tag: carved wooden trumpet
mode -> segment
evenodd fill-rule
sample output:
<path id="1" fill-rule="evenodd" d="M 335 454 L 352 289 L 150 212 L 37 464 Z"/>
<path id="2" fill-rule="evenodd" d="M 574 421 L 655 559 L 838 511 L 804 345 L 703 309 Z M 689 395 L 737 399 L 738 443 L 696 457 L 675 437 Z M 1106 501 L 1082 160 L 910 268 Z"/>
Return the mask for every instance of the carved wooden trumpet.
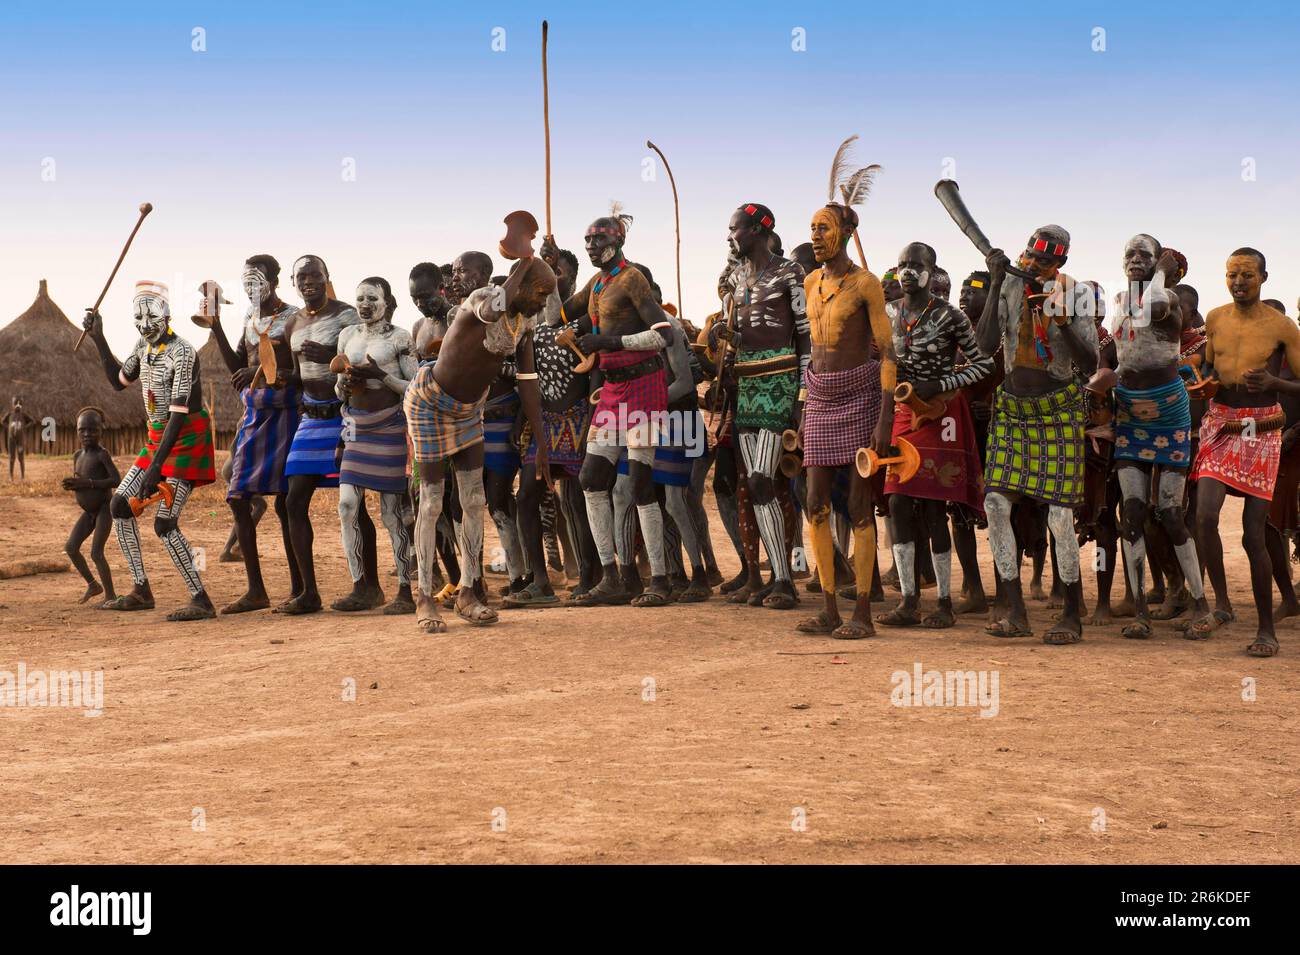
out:
<path id="1" fill-rule="evenodd" d="M 893 440 L 898 454 L 882 458 L 871 448 L 860 448 L 856 453 L 855 465 L 858 472 L 864 479 L 869 479 L 883 466 L 888 468 L 891 476 L 901 483 L 905 483 L 913 478 L 919 470 L 921 461 L 919 453 L 913 445 L 904 438 L 900 437 Z"/>
<path id="2" fill-rule="evenodd" d="M 571 326 L 567 325 L 556 334 L 555 339 L 556 343 L 569 348 L 580 360 L 574 371 L 579 374 L 586 374 L 592 369 L 597 359 L 597 352 L 589 355 L 584 354 L 577 345 L 576 341 L 577 335 Z"/>
<path id="3" fill-rule="evenodd" d="M 939 419 L 945 413 L 948 402 L 957 394 L 957 390 L 942 392 L 927 400 L 917 395 L 913 383 L 904 381 L 895 388 L 893 396 L 896 403 L 906 405 L 912 413 L 912 426 L 914 431 L 927 423 Z"/>
<path id="4" fill-rule="evenodd" d="M 138 518 L 143 511 L 156 502 L 162 501 L 166 507 L 171 508 L 175 495 L 175 488 L 165 481 L 159 484 L 155 493 L 146 498 L 131 497 L 127 500 L 134 516 Z"/>
<path id="5" fill-rule="evenodd" d="M 336 374 L 345 375 L 351 371 L 352 364 L 345 354 L 337 354 L 331 361 L 329 367 L 330 371 Z M 351 385 L 348 390 L 350 395 L 359 395 L 365 391 L 365 381 Z"/>

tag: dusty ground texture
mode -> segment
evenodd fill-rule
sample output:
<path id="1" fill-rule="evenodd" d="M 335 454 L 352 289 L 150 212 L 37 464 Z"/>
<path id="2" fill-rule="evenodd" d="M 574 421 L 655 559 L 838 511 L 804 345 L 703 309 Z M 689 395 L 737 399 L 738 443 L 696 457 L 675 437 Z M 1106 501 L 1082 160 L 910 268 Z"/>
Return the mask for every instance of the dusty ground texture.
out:
<path id="1" fill-rule="evenodd" d="M 819 598 L 788 614 L 711 602 L 663 609 L 505 611 L 498 627 L 474 630 L 453 617 L 447 635 L 420 636 L 411 617 L 327 613 L 291 621 L 266 612 L 189 625 L 167 624 L 161 616 L 184 599 L 183 588 L 145 521 L 145 550 L 160 610 L 141 614 L 102 613 L 74 603 L 83 586 L 74 572 L 0 581 L 1 670 L 103 670 L 104 710 L 97 718 L 69 708 L 0 707 L 0 731 L 8 758 L 0 769 L 0 828 L 11 862 L 132 862 L 1295 862 L 1300 645 L 1291 622 L 1281 625 L 1282 656 L 1258 661 L 1243 654 L 1255 622 L 1232 501 L 1224 516 L 1239 622 L 1204 643 L 1187 643 L 1163 623 L 1149 643 L 1121 639 L 1118 625 L 1088 632 L 1084 644 L 1066 648 L 986 636 L 973 615 L 949 632 L 888 631 L 856 644 L 794 634 L 792 627 Z M 75 514 L 71 497 L 55 490 L 69 460 L 32 458 L 25 487 L 0 482 L 0 562 L 59 555 Z M 985 719 L 977 707 L 891 706 L 892 674 L 924 669 L 998 672 L 998 714 Z M 182 524 L 192 543 L 216 555 L 231 524 L 220 487 L 207 487 L 189 504 Z M 347 590 L 332 491 L 318 495 L 316 551 L 327 601 Z M 267 515 L 261 545 L 273 598 L 288 593 L 275 515 Z M 218 605 L 243 592 L 242 566 L 207 560 L 206 579 Z M 131 583 L 112 539 L 110 557 L 120 590 Z M 714 537 L 727 572 L 736 564 L 717 524 Z M 1040 633 L 1049 611 L 1035 603 L 1030 612 Z M 1254 679 L 1255 700 L 1242 699 L 1245 679 Z"/>

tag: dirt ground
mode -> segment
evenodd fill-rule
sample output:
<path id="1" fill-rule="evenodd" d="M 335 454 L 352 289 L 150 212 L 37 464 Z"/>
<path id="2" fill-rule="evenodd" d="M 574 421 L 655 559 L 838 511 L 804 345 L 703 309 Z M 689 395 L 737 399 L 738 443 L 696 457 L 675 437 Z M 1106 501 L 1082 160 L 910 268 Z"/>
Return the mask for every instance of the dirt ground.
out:
<path id="1" fill-rule="evenodd" d="M 97 718 L 71 708 L 0 707 L 0 734 L 9 756 L 0 768 L 0 828 L 11 862 L 936 862 L 1273 863 L 1298 861 L 1300 646 L 1292 623 L 1281 625 L 1282 656 L 1260 661 L 1244 655 L 1255 623 L 1233 501 L 1223 517 L 1239 621 L 1204 643 L 1185 642 L 1164 622 L 1148 643 L 1123 640 L 1118 625 L 1089 631 L 1079 646 L 987 637 L 976 615 L 947 632 L 880 630 L 874 639 L 850 643 L 797 635 L 792 626 L 818 604 L 812 595 L 793 613 L 736 607 L 719 600 L 655 610 L 629 608 L 504 611 L 497 627 L 475 630 L 452 616 L 447 635 L 421 636 L 411 618 L 331 613 L 290 620 L 266 612 L 187 625 L 165 623 L 162 614 L 183 601 L 183 588 L 146 521 L 141 532 L 160 610 L 137 614 L 104 613 L 75 604 L 84 587 L 74 571 L 0 581 L 0 670 L 103 670 L 104 708 Z M 70 461 L 35 457 L 25 486 L 0 481 L 0 562 L 59 555 L 76 513 L 70 496 L 55 490 Z M 997 708 L 891 705 L 895 671 L 997 673 Z M 219 606 L 243 591 L 242 565 L 215 562 L 231 523 L 219 485 L 202 490 L 187 507 L 182 528 L 209 556 L 204 577 Z M 317 495 L 316 552 L 326 601 L 348 590 L 332 491 Z M 267 514 L 260 544 L 273 598 L 287 596 L 287 576 L 274 515 Z M 714 544 L 729 576 L 737 564 L 715 515 Z M 120 590 L 131 583 L 113 539 L 108 554 Z M 1049 612 L 1038 602 L 1030 613 L 1040 633 Z M 381 567 L 392 566 L 381 526 Z"/>

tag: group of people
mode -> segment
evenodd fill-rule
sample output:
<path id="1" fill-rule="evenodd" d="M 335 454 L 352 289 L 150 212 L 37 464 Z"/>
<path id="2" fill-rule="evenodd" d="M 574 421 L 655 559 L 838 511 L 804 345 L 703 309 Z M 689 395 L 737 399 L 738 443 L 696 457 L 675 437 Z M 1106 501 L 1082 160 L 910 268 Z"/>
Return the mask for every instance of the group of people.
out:
<path id="1" fill-rule="evenodd" d="M 1005 638 L 1032 636 L 1020 569 L 1028 555 L 1037 597 L 1049 552 L 1055 581 L 1044 643 L 1076 644 L 1089 623 L 1131 614 L 1124 637 L 1150 638 L 1154 620 L 1176 618 L 1188 639 L 1204 638 L 1233 619 L 1218 524 L 1225 494 L 1244 496 L 1243 536 L 1259 623 L 1250 654 L 1276 654 L 1275 617 L 1298 612 L 1284 538 L 1297 524 L 1300 327 L 1260 294 L 1267 275 L 1263 253 L 1243 247 L 1227 257 L 1228 302 L 1201 317 L 1184 256 L 1145 233 L 1133 236 L 1121 253 L 1127 287 L 1114 297 L 1111 317 L 1101 287 L 1066 275 L 1071 236 L 1057 224 L 1036 229 L 1014 263 L 999 249 L 961 283 L 958 305 L 930 244 L 910 242 L 880 279 L 849 254 L 859 221 L 850 202 L 829 202 L 812 216 L 810 240 L 785 255 L 770 208 L 742 203 L 728 221 L 728 258 L 717 287 L 723 305 L 697 330 L 666 304 L 650 270 L 625 257 L 630 218 L 617 209 L 588 226 L 583 245 L 595 273 L 579 288 L 577 257 L 547 237 L 496 278 L 489 255 L 466 251 L 445 268 L 422 262 L 410 272 L 409 294 L 421 315 L 409 332 L 392 322 L 398 301 L 385 278 L 363 279 L 351 304 L 334 299 L 326 262 L 314 254 L 296 259 L 290 274 L 301 308 L 279 298 L 280 265 L 268 254 L 248 258 L 242 284 L 251 304 L 235 345 L 214 315 L 207 321 L 245 410 L 230 452 L 227 495 L 248 588 L 223 614 L 271 608 L 257 548 L 258 498 L 272 497 L 289 565 L 291 595 L 273 611 L 294 616 L 321 611 L 310 508 L 316 489 L 337 487 L 341 540 L 354 587 L 332 609 L 414 615 L 422 632 L 445 631 L 444 608 L 477 626 L 498 620 L 491 603 L 526 609 L 561 604 L 548 577 L 558 538 L 578 573 L 565 604 L 655 606 L 708 599 L 716 586 L 733 602 L 787 611 L 797 605 L 806 520 L 816 572 L 807 587 L 823 604 L 797 631 L 856 640 L 884 627 L 952 627 L 958 614 L 989 612 L 988 633 Z M 168 620 L 211 618 L 217 614 L 178 522 L 192 489 L 216 479 L 213 440 L 195 348 L 173 329 L 167 288 L 141 281 L 132 302 L 139 341 L 123 363 L 112 354 L 96 311 L 84 319 L 109 379 L 119 390 L 140 382 L 150 429 L 147 445 L 123 477 L 97 443 L 99 416 L 88 408 L 77 422 L 84 444 L 67 485 L 84 510 L 68 554 L 94 530 L 103 589 L 76 554 L 91 599 L 107 588 L 106 608 L 138 611 L 155 606 L 135 523 L 146 502 L 160 496 L 155 528 L 191 596 Z M 703 499 L 710 470 L 719 514 L 743 568 L 726 583 L 717 569 Z M 385 605 L 367 491 L 373 492 L 393 551 L 398 594 Z M 509 583 L 501 595 L 484 588 L 484 511 L 494 520 Z M 116 531 L 134 586 L 115 596 L 101 549 L 110 524 Z M 1083 599 L 1081 545 L 1095 540 L 1096 606 L 1090 617 Z M 996 575 L 991 597 L 981 581 L 975 530 L 986 526 Z M 877 518 L 882 516 L 894 566 L 882 579 L 877 558 Z M 1127 596 L 1114 608 L 1109 598 L 1119 546 Z M 890 584 L 901 592 L 896 606 L 872 617 Z M 952 590 L 952 551 L 964 575 L 956 604 Z M 919 592 L 933 586 L 937 605 L 923 613 Z M 850 619 L 840 616 L 839 596 L 854 601 Z"/>

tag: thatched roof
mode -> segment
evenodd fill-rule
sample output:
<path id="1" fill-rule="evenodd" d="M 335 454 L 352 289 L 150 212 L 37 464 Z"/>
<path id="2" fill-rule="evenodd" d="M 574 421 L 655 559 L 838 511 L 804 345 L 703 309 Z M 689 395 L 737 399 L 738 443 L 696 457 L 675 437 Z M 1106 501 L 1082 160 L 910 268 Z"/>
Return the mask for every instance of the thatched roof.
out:
<path id="1" fill-rule="evenodd" d="M 73 349 L 81 332 L 49 297 L 46 280 L 41 280 L 37 297 L 29 309 L 0 331 L 0 402 L 7 411 L 12 395 L 21 395 L 25 412 L 38 422 L 49 416 L 62 426 L 75 427 L 76 414 L 83 406 L 94 405 L 106 411 L 108 428 L 144 426 L 145 412 L 138 386 L 117 392 L 107 380 L 94 345 L 88 339 L 74 355 Z"/>
<path id="2" fill-rule="evenodd" d="M 220 353 L 213 333 L 209 331 L 209 337 L 198 352 L 204 406 L 210 411 L 216 429 L 221 432 L 234 431 L 238 427 L 244 411 L 242 402 L 230 382 L 230 373 Z"/>

